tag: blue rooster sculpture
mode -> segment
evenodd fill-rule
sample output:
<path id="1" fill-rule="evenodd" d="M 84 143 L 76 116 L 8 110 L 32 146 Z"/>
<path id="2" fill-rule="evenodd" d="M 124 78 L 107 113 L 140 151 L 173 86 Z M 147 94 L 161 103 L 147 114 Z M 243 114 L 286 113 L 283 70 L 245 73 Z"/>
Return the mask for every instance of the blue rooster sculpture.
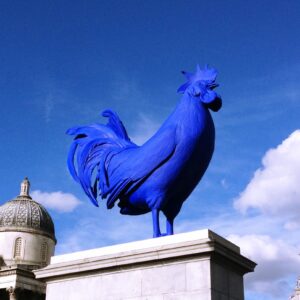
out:
<path id="1" fill-rule="evenodd" d="M 198 65 L 195 73 L 182 72 L 186 77 L 188 81 L 177 90 L 184 95 L 173 112 L 154 135 L 140 147 L 131 141 L 121 121 L 116 113 L 110 110 L 106 110 L 101 114 L 109 119 L 107 125 L 95 124 L 70 128 L 66 133 L 75 136 L 69 152 L 68 161 L 68 167 L 73 178 L 81 184 L 82 188 L 94 205 L 98 206 L 97 198 L 107 199 L 107 208 L 111 209 L 117 201 L 121 214 L 130 215 L 137 215 L 152 212 L 153 228 L 153 237 L 173 234 L 173 223 L 181 208 L 183 203 L 191 193 L 204 174 L 209 164 L 214 150 L 215 132 L 213 121 L 209 110 L 218 111 L 222 105 L 222 100 L 214 90 L 217 86 L 216 81 L 217 71 L 207 66 L 202 70 Z M 160 210 L 166 216 L 166 233 L 162 234 L 160 230 L 159 219 Z"/>

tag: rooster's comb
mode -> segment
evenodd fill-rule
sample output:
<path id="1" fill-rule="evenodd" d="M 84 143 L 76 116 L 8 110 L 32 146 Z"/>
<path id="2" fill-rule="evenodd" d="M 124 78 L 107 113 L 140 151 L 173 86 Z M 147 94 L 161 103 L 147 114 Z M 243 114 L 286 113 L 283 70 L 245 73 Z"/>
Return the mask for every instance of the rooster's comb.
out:
<path id="1" fill-rule="evenodd" d="M 177 92 L 184 93 L 184 92 L 187 88 L 189 86 L 198 81 L 206 81 L 211 83 L 215 81 L 217 76 L 217 70 L 213 68 L 209 68 L 209 66 L 207 65 L 205 65 L 204 69 L 201 69 L 199 65 L 197 65 L 195 73 L 191 73 L 184 71 L 181 72 L 186 76 L 187 82 L 178 88 Z"/>

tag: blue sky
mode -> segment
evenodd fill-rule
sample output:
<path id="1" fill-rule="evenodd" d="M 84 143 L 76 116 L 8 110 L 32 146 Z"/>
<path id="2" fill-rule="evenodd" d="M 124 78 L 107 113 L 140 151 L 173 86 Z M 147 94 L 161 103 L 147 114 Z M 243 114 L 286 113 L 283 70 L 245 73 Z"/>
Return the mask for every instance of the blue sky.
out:
<path id="1" fill-rule="evenodd" d="M 103 121 L 99 113 L 108 107 L 117 111 L 133 140 L 141 143 L 153 134 L 179 100 L 176 90 L 184 81 L 181 70 L 193 71 L 197 63 L 201 65 L 208 63 L 218 69 L 219 92 L 223 99 L 223 109 L 213 115 L 217 133 L 215 154 L 206 175 L 185 204 L 175 223 L 175 231 L 180 232 L 209 228 L 237 243 L 245 254 L 259 263 L 255 273 L 246 276 L 247 299 L 288 299 L 300 270 L 300 262 L 297 255 L 300 251 L 299 229 L 300 189 L 297 183 L 300 179 L 299 139 L 300 93 L 299 79 L 300 75 L 300 1 L 123 1 L 0 1 L 0 98 L 1 108 L 0 129 L 1 137 L 0 204 L 18 195 L 20 181 L 27 175 L 30 179 L 34 196 L 48 208 L 55 222 L 58 241 L 57 254 L 151 237 L 151 216 L 138 217 L 119 216 L 117 209 L 108 212 L 104 205 L 98 209 L 91 205 L 79 187 L 69 175 L 66 166 L 66 158 L 71 139 L 64 133 L 69 127 Z"/>

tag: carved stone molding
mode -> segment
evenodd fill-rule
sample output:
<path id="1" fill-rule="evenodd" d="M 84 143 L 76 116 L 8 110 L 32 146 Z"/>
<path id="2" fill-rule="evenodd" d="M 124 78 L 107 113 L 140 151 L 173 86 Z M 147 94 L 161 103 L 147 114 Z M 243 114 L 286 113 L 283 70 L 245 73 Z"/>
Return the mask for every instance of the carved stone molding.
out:
<path id="1" fill-rule="evenodd" d="M 17 300 L 17 293 L 16 288 L 10 287 L 6 289 L 8 290 L 7 291 L 9 295 L 9 300 Z"/>

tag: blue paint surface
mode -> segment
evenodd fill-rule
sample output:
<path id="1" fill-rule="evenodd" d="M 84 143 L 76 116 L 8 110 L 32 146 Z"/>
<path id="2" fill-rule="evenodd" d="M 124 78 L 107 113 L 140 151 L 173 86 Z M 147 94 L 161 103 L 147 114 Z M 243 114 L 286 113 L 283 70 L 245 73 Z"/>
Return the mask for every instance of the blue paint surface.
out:
<path id="1" fill-rule="evenodd" d="M 107 208 L 111 209 L 117 201 L 121 214 L 136 215 L 152 212 L 153 220 L 153 237 L 173 234 L 173 221 L 178 214 L 184 202 L 199 182 L 208 167 L 214 150 L 215 132 L 213 121 L 209 110 L 218 111 L 222 105 L 221 97 L 213 90 L 218 86 L 215 81 L 217 74 L 216 70 L 207 66 L 202 70 L 198 65 L 196 72 L 192 73 L 183 72 L 187 79 L 186 83 L 179 87 L 178 92 L 183 93 L 181 100 L 173 112 L 154 135 L 143 146 L 138 146 L 130 140 L 124 126 L 116 113 L 111 110 L 106 110 L 101 114 L 109 119 L 107 125 L 95 124 L 70 128 L 66 133 L 75 136 L 68 156 L 68 167 L 73 178 L 80 183 L 85 192 L 94 205 L 98 206 L 98 198 L 107 199 Z M 161 233 L 159 223 L 159 214 L 161 210 L 166 218 L 166 234 Z"/>

